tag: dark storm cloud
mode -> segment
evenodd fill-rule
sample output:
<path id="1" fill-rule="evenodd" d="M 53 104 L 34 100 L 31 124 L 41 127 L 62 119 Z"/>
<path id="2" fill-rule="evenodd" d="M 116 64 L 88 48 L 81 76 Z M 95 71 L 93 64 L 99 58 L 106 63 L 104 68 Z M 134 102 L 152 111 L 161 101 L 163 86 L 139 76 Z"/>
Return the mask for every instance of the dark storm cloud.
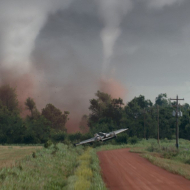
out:
<path id="1" fill-rule="evenodd" d="M 121 23 L 117 26 L 120 27 L 121 33 L 116 40 L 112 57 L 110 63 L 109 70 L 113 72 L 122 82 L 139 86 L 155 86 L 180 84 L 184 82 L 188 81 L 189 59 L 189 43 L 190 41 L 188 37 L 190 29 L 188 19 L 190 15 L 189 9 L 190 2 L 181 0 L 179 4 L 176 0 L 160 1 L 152 1 L 146 0 L 142 1 L 134 0 L 130 11 L 121 17 Z M 57 85 L 60 88 L 65 88 L 65 85 L 73 83 L 76 90 L 81 82 L 86 87 L 93 86 L 92 89 L 97 86 L 95 79 L 100 77 L 104 57 L 103 52 L 103 43 L 100 37 L 101 32 L 105 26 L 105 22 L 101 19 L 99 5 L 96 1 L 79 0 L 81 1 L 73 1 L 68 9 L 58 12 L 49 16 L 48 21 L 38 37 L 35 44 L 35 49 L 33 55 L 35 67 L 44 71 L 46 80 L 53 86 Z M 94 75 L 90 83 L 85 75 Z M 82 89 L 90 94 L 94 90 L 90 91 Z"/>
<path id="2" fill-rule="evenodd" d="M 190 2 L 185 1 L 183 4 L 175 4 L 171 6 L 166 6 L 161 9 L 149 9 L 145 4 L 138 2 L 133 9 L 123 20 L 121 25 L 122 33 L 117 42 L 114 49 L 115 50 L 115 54 L 112 60 L 112 65 L 115 65 L 118 75 L 123 80 L 130 81 L 135 84 L 140 85 L 159 85 L 178 84 L 188 80 L 188 74 L 190 67 L 188 61 L 190 58 L 189 53 L 190 47 L 189 49 L 190 42 L 189 37 L 190 27 L 189 29 L 190 24 L 189 20 L 190 14 L 189 10 Z"/>

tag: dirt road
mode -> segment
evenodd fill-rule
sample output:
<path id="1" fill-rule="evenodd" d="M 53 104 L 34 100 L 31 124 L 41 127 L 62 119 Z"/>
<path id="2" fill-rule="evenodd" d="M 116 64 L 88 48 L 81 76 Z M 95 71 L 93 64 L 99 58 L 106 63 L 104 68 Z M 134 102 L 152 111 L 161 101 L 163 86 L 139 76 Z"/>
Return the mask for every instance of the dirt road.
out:
<path id="1" fill-rule="evenodd" d="M 168 172 L 152 164 L 148 161 L 135 153 L 130 153 L 128 149 L 119 149 L 121 150 L 102 151 L 97 153 L 100 161 L 100 165 L 102 169 L 102 173 L 104 181 L 107 185 L 108 189 L 113 190 L 190 190 L 190 181 L 182 177 Z"/>

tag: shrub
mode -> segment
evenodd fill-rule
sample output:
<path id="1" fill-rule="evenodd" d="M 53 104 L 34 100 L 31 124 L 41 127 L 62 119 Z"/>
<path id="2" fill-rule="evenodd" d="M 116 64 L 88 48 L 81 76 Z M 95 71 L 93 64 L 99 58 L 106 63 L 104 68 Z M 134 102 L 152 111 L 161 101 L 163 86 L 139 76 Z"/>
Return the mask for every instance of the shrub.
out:
<path id="1" fill-rule="evenodd" d="M 128 135 L 126 134 L 119 134 L 116 138 L 116 142 L 119 143 L 127 143 L 128 139 Z"/>
<path id="2" fill-rule="evenodd" d="M 155 143 L 151 143 L 151 146 L 150 146 L 146 149 L 150 152 L 160 152 L 161 149 L 160 149 L 159 145 Z"/>
<path id="3" fill-rule="evenodd" d="M 185 163 L 190 165 L 190 159 L 189 159 L 185 161 Z"/>
<path id="4" fill-rule="evenodd" d="M 179 151 L 178 153 L 178 149 L 177 151 L 175 147 L 162 147 L 162 149 L 164 152 L 163 153 L 163 157 L 169 159 L 170 159 L 178 155 Z"/>
<path id="5" fill-rule="evenodd" d="M 50 140 L 49 140 L 44 144 L 44 148 L 48 148 L 52 145 L 52 141 Z"/>
<path id="6" fill-rule="evenodd" d="M 68 135 L 64 132 L 58 132 L 53 134 L 52 135 L 52 141 L 55 142 L 64 142 L 66 140 L 67 136 Z"/>
<path id="7" fill-rule="evenodd" d="M 129 138 L 130 145 L 131 144 L 135 144 L 139 141 L 138 140 L 137 136 L 136 136 Z"/>

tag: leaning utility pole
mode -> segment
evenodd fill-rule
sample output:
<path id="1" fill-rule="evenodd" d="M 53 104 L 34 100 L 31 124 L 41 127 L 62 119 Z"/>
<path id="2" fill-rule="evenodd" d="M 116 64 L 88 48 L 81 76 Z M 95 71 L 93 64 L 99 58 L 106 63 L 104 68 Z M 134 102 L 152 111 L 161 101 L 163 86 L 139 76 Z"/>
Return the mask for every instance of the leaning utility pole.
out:
<path id="1" fill-rule="evenodd" d="M 177 94 L 176 99 L 171 99 L 170 97 L 170 100 L 176 100 L 176 147 L 178 150 L 179 145 L 178 141 L 179 137 L 179 133 L 178 120 L 178 112 L 179 114 L 178 109 L 179 106 L 178 101 L 180 100 L 184 100 L 184 97 L 183 99 L 179 99 Z"/>

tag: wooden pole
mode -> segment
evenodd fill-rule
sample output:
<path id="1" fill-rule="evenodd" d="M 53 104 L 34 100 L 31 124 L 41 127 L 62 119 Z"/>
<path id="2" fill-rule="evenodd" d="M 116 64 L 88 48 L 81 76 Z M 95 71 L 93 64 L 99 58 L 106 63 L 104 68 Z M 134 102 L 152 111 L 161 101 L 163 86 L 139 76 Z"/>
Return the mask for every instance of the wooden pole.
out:
<path id="1" fill-rule="evenodd" d="M 157 126 L 157 133 L 158 131 L 157 137 L 157 141 L 159 145 L 159 105 L 157 105 L 157 123 L 158 121 Z"/>
<path id="2" fill-rule="evenodd" d="M 178 102 L 180 100 L 184 100 L 184 97 L 183 99 L 179 99 L 178 96 L 177 94 L 176 99 L 169 99 L 172 100 L 176 100 L 176 147 L 178 150 L 179 146 L 179 133 L 178 120 L 178 105 L 179 107 Z"/>

